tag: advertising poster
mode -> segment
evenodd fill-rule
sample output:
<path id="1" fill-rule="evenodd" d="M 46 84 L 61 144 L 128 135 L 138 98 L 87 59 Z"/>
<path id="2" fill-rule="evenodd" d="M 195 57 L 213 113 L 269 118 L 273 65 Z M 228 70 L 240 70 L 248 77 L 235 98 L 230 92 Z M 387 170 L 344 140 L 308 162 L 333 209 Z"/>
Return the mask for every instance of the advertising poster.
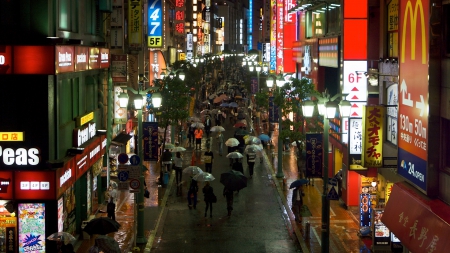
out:
<path id="1" fill-rule="evenodd" d="M 306 169 L 306 177 L 322 177 L 323 162 L 323 138 L 321 133 L 307 133 L 306 136 L 306 165 L 305 163 Z"/>
<path id="2" fill-rule="evenodd" d="M 157 161 L 158 159 L 158 123 L 156 122 L 143 122 L 143 135 L 144 141 L 143 139 L 144 145 L 144 161 Z"/>
<path id="3" fill-rule="evenodd" d="M 384 106 L 365 106 L 363 112 L 363 124 L 364 134 L 363 143 L 362 166 L 367 167 L 382 167 L 382 149 L 384 137 L 383 134 L 384 110 Z"/>
<path id="4" fill-rule="evenodd" d="M 126 124 L 127 122 L 127 112 L 126 108 L 124 108 L 120 107 L 119 95 L 124 92 L 124 89 L 122 87 L 118 86 L 114 86 L 114 124 Z"/>
<path id="5" fill-rule="evenodd" d="M 115 83 L 126 83 L 127 81 L 127 55 L 111 55 L 111 73 L 112 81 Z"/>
<path id="6" fill-rule="evenodd" d="M 19 252 L 42 253 L 46 253 L 45 246 L 46 239 L 45 236 L 45 203 L 18 203 L 19 223 Z"/>
<path id="7" fill-rule="evenodd" d="M 57 209 L 58 221 L 57 219 L 58 225 L 58 232 L 63 232 L 64 230 L 64 202 L 62 197 L 58 200 L 57 205 Z"/>
<path id="8" fill-rule="evenodd" d="M 277 107 L 274 103 L 274 99 L 273 97 L 269 97 L 269 122 L 272 123 L 278 123 L 279 119 L 279 114 L 278 105 Z"/>
<path id="9" fill-rule="evenodd" d="M 367 193 L 368 191 L 368 187 L 363 187 L 362 191 L 366 193 L 364 193 L 360 194 L 360 226 L 362 227 L 366 227 L 364 226 L 370 227 L 371 225 L 371 216 L 372 212 L 371 203 L 371 195 Z"/>
<path id="10" fill-rule="evenodd" d="M 389 245 L 390 239 L 390 232 L 386 225 L 382 223 L 381 219 L 383 215 L 383 210 L 377 209 L 378 210 L 374 210 L 374 234 L 375 232 L 374 240 L 374 244 L 377 245 Z"/>

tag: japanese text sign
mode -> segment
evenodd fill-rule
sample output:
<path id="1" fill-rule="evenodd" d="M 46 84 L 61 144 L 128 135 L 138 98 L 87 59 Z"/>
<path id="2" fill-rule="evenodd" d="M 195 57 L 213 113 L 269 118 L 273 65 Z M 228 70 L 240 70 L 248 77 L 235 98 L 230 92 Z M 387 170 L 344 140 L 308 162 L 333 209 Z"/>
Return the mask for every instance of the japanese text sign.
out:
<path id="1" fill-rule="evenodd" d="M 363 138 L 363 144 L 362 165 L 365 167 L 382 167 L 382 150 L 383 130 L 384 110 L 385 110 L 383 106 L 364 106 L 363 121 L 363 131 L 364 129 Z"/>
<path id="2" fill-rule="evenodd" d="M 148 27 L 147 31 L 148 41 L 148 47 L 153 48 L 163 48 L 163 25 L 162 0 L 148 0 Z"/>

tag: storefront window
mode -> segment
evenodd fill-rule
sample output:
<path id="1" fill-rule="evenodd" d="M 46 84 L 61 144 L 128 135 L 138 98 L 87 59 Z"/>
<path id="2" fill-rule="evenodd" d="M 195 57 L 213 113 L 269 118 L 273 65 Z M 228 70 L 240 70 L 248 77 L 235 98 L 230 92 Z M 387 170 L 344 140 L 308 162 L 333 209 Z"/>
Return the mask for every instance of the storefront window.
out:
<path id="1" fill-rule="evenodd" d="M 398 111 L 398 84 L 393 84 L 388 87 L 386 92 L 387 96 L 387 101 L 386 102 L 388 106 L 387 108 L 386 119 L 386 125 L 387 129 L 386 140 L 391 143 L 395 145 L 398 145 L 397 137 L 398 121 L 397 117 Z"/>

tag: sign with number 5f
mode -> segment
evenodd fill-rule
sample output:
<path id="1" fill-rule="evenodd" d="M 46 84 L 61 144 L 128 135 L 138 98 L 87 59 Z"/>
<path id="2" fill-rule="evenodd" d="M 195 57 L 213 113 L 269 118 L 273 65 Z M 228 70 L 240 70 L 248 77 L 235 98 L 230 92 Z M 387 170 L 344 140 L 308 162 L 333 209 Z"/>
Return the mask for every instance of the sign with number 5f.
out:
<path id="1" fill-rule="evenodd" d="M 148 39 L 148 47 L 153 48 L 163 48 L 163 25 L 162 0 L 148 0 L 148 27 L 147 31 Z"/>

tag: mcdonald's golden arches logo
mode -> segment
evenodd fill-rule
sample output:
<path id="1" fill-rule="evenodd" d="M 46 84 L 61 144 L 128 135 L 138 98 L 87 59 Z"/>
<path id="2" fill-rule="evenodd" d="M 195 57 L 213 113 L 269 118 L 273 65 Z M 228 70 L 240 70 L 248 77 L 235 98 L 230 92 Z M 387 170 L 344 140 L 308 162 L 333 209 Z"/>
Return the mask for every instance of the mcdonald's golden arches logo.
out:
<path id="1" fill-rule="evenodd" d="M 417 0 L 413 10 L 412 4 L 410 0 L 406 3 L 403 19 L 402 39 L 401 50 L 401 62 L 403 63 L 405 62 L 406 36 L 406 31 L 408 22 L 408 16 L 410 20 L 410 26 L 411 60 L 415 60 L 416 38 L 416 30 L 418 14 L 420 14 L 421 38 L 422 60 L 422 64 L 427 64 L 426 52 L 427 54 L 426 41 L 426 31 L 424 13 L 423 7 L 422 0 Z"/>

